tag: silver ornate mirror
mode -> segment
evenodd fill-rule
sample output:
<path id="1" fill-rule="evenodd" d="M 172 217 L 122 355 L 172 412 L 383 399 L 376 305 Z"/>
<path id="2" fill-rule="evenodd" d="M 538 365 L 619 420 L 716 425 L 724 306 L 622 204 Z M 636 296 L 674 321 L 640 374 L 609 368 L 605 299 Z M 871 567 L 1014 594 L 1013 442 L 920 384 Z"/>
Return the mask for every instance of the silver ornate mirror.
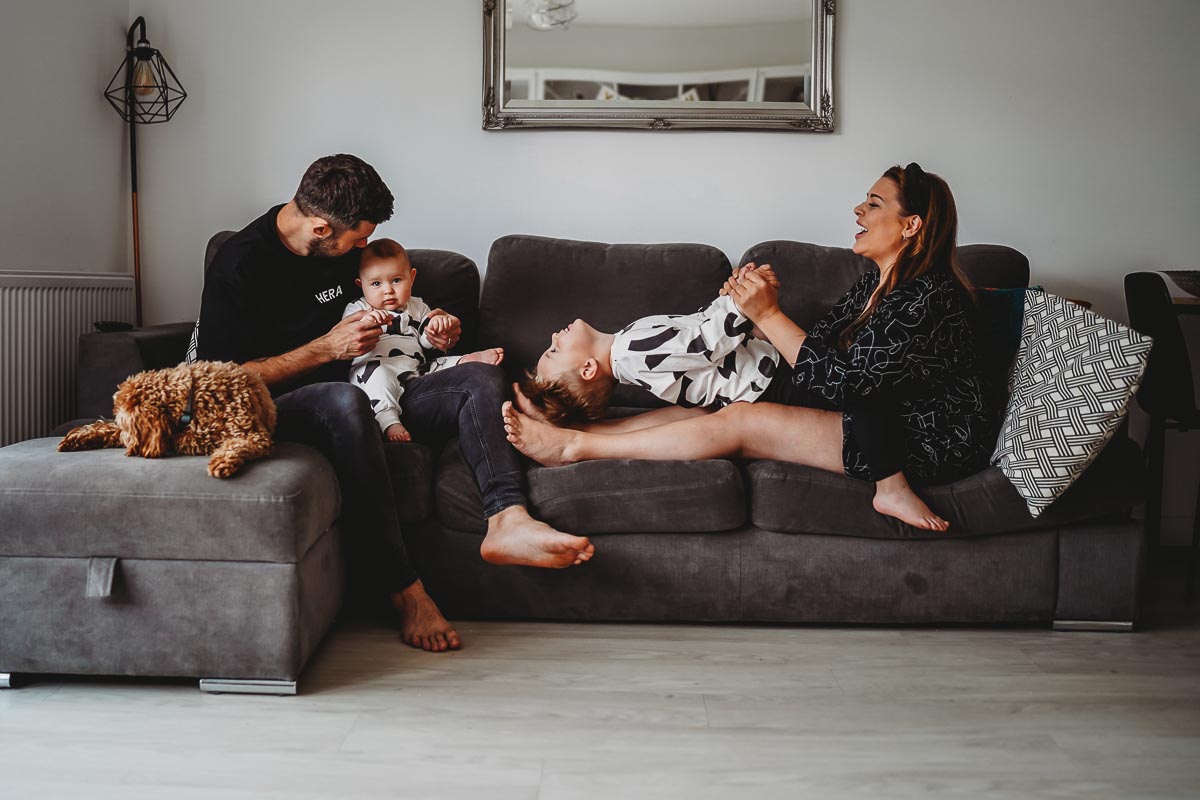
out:
<path id="1" fill-rule="evenodd" d="M 834 0 L 484 0 L 484 83 L 483 128 L 489 130 L 540 127 L 609 127 L 661 129 L 776 129 L 830 133 L 834 128 L 832 79 Z"/>

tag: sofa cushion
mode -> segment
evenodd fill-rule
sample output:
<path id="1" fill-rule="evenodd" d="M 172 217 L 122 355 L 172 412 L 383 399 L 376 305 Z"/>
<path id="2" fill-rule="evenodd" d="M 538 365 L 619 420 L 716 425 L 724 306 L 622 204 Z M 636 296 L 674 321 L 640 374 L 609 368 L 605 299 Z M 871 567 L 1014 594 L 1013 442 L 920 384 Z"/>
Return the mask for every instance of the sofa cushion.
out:
<path id="1" fill-rule="evenodd" d="M 1021 341 L 1009 382 L 1010 396 L 993 459 L 1027 503 L 1030 515 L 1039 516 L 1084 472 L 1121 424 L 1143 373 L 1152 339 L 1056 295 L 1031 290 L 1026 295 Z"/>
<path id="2" fill-rule="evenodd" d="M 746 504 L 741 473 L 732 462 L 719 460 L 685 462 L 672 461 L 611 460 L 586 462 L 558 468 L 532 467 L 527 474 L 530 511 L 535 517 L 564 531 L 582 535 L 601 533 L 708 532 L 734 530 L 745 523 Z M 481 534 L 486 531 L 482 502 L 474 476 L 454 439 L 444 450 L 439 466 L 436 493 L 439 518 L 448 528 Z"/>
<path id="3" fill-rule="evenodd" d="M 745 524 L 746 505 L 741 474 L 735 464 L 727 460 L 663 461 L 620 459 L 605 461 L 590 461 L 557 468 L 533 467 L 528 474 L 530 503 L 535 516 L 563 530 L 579 534 L 611 533 L 712 532 L 732 530 Z"/>
<path id="4" fill-rule="evenodd" d="M 1124 513 L 1142 499 L 1143 465 L 1140 449 L 1128 437 L 1115 437 L 1093 465 L 1053 507 L 1036 519 L 1031 517 L 1022 498 L 999 469 L 992 467 L 955 483 L 921 488 L 920 493 L 933 510 L 951 523 L 946 534 L 921 530 L 875 512 L 871 504 L 875 485 L 814 468 L 777 461 L 757 461 L 748 466 L 752 522 L 759 527 L 777 532 L 828 534 L 875 538 L 927 538 L 968 537 L 1055 526 Z"/>
<path id="5" fill-rule="evenodd" d="M 491 247 L 480 303 L 480 343 L 505 348 L 505 367 L 514 378 L 533 366 L 549 343 L 550 335 L 580 317 L 602 331 L 614 332 L 635 319 L 652 314 L 688 314 L 710 303 L 732 271 L 726 254 L 713 247 L 699 244 L 609 244 L 516 235 L 500 238 Z M 621 386 L 614 392 L 613 404 L 646 408 L 663 404 L 641 388 Z"/>
<path id="6" fill-rule="evenodd" d="M 334 522 L 340 512 L 340 495 L 333 469 L 317 451 L 299 444 L 280 442 L 271 457 L 253 462 L 232 479 L 214 479 L 206 474 L 207 457 L 174 455 L 158 459 L 129 458 L 119 449 L 60 453 L 55 450 L 58 438 L 28 440 L 0 449 L 0 556 L 88 557 L 111 556 L 126 558 L 295 563 Z"/>

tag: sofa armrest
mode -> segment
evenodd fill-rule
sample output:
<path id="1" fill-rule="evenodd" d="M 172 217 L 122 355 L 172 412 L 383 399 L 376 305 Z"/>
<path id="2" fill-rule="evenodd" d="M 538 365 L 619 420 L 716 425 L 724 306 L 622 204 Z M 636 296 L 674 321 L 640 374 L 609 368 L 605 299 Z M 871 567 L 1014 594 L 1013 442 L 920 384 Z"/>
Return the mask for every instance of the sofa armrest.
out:
<path id="1" fill-rule="evenodd" d="M 144 370 L 174 366 L 184 359 L 194 323 L 186 322 L 140 328 L 129 331 L 102 333 L 87 333 L 80 336 L 76 377 L 77 397 L 76 417 L 93 418 L 112 415 L 112 397 L 118 385 L 131 375 Z"/>

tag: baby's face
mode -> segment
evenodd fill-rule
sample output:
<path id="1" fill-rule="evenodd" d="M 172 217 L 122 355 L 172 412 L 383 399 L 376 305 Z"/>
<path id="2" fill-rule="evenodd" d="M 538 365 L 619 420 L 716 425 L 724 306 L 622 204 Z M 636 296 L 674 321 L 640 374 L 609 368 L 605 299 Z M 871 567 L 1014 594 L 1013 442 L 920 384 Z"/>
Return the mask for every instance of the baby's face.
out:
<path id="1" fill-rule="evenodd" d="M 597 332 L 585 321 L 578 319 L 552 335 L 551 344 L 538 361 L 535 374 L 542 380 L 556 380 L 564 374 L 579 370 L 589 358 L 594 357 L 593 347 Z"/>
<path id="2" fill-rule="evenodd" d="M 364 259 L 360 269 L 358 282 L 362 289 L 366 300 L 373 308 L 391 311 L 397 311 L 405 308 L 411 296 L 415 273 L 406 257 L 390 259 Z"/>

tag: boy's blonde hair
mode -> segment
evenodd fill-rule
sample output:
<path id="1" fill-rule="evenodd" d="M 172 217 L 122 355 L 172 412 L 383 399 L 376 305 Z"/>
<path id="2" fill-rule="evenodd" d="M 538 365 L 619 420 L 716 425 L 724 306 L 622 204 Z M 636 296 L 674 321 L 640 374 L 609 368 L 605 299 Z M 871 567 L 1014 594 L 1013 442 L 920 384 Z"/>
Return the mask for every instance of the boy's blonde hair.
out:
<path id="1" fill-rule="evenodd" d="M 602 375 L 589 381 L 571 370 L 553 379 L 543 379 L 530 372 L 522 383 L 522 392 L 543 411 L 548 421 L 556 425 L 583 422 L 602 418 L 606 412 L 616 380 Z"/>
<path id="2" fill-rule="evenodd" d="M 401 258 L 411 266 L 411 262 L 405 249 L 401 244 L 391 238 L 380 238 L 370 242 L 362 249 L 360 267 L 370 259 L 389 260 Z"/>

